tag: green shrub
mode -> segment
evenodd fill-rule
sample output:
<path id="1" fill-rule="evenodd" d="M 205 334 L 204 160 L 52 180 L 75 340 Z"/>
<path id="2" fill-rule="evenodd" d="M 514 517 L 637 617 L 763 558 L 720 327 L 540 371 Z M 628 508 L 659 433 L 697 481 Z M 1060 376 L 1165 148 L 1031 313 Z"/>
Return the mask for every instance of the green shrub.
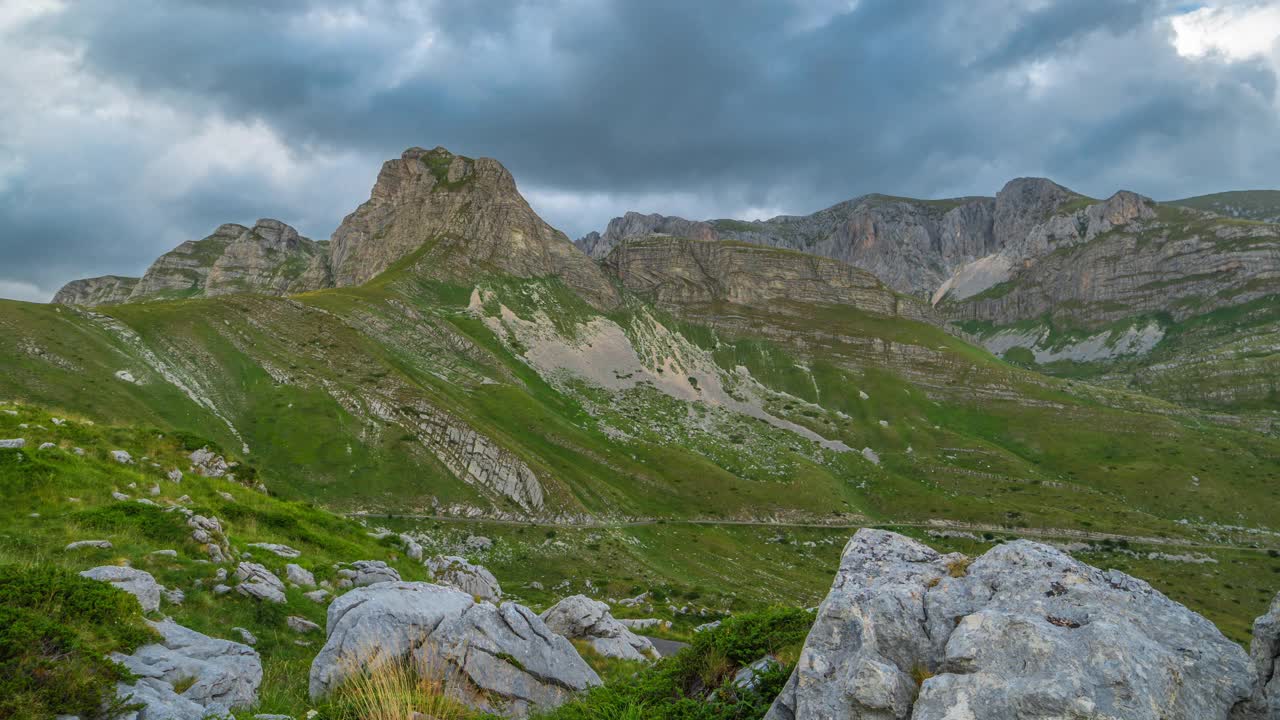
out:
<path id="1" fill-rule="evenodd" d="M 541 720 L 629 720 L 634 717 L 649 720 L 757 720 L 763 717 L 790 675 L 792 664 L 814 619 L 813 614 L 799 609 L 777 608 L 726 619 L 719 628 L 697 634 L 688 648 L 673 657 L 665 658 L 622 681 L 594 690 L 544 716 Z M 755 688 L 737 688 L 730 682 L 737 670 L 767 655 L 778 658 L 779 664 L 758 674 Z"/>
<path id="2" fill-rule="evenodd" d="M 152 639 L 153 633 L 145 624 L 135 598 L 109 584 L 85 578 L 56 566 L 0 566 L 0 719 L 33 720 L 68 714 L 88 718 L 114 717 L 128 709 L 115 699 L 115 683 L 132 679 L 122 667 L 107 659 L 108 652 L 130 652 Z"/>
<path id="3" fill-rule="evenodd" d="M 71 521 L 86 528 L 105 531 L 123 532 L 136 531 L 149 540 L 165 542 L 182 542 L 189 534 L 185 522 L 185 518 L 175 513 L 168 513 L 158 507 L 141 503 L 125 502 L 75 512 L 70 516 Z"/>

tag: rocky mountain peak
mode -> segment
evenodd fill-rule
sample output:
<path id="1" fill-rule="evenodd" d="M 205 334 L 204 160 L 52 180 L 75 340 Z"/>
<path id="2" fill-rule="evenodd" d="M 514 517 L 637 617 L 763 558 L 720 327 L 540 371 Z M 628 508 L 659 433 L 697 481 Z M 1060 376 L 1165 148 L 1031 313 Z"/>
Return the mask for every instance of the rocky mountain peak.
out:
<path id="1" fill-rule="evenodd" d="M 1062 205 L 1078 195 L 1046 178 L 1024 177 L 1009 181 L 996 195 L 993 222 L 993 231 L 997 247 L 1004 247 L 1019 242 L 1036 226 L 1046 221 Z"/>
<path id="2" fill-rule="evenodd" d="M 596 307 L 612 307 L 617 301 L 617 292 L 598 267 L 575 249 L 569 239 L 540 219 L 520 194 L 512 174 L 497 160 L 457 155 L 439 146 L 431 150 L 413 147 L 383 165 L 369 199 L 346 217 L 332 236 L 330 261 L 337 286 L 363 284 L 414 252 L 422 255 L 414 265 L 415 272 L 444 280 L 467 281 L 477 274 L 495 271 L 519 277 L 557 276 Z"/>
<path id="3" fill-rule="evenodd" d="M 265 218 L 257 221 L 251 231 L 246 231 L 271 246 L 282 250 L 297 247 L 302 238 L 293 227 L 281 221 L 269 218 Z"/>

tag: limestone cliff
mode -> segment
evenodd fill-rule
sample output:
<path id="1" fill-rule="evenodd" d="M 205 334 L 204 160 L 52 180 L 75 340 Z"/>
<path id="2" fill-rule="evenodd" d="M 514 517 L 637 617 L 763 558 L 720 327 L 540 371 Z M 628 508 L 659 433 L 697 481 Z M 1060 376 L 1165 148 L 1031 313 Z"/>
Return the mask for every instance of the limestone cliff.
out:
<path id="1" fill-rule="evenodd" d="M 422 251 L 413 264 L 415 272 L 445 280 L 466 280 L 479 273 L 496 272 L 523 278 L 556 276 L 597 308 L 610 308 L 618 302 L 617 292 L 595 263 L 576 249 L 566 236 L 543 221 L 520 195 L 512 175 L 495 159 L 469 159 L 438 147 L 430 151 L 411 147 L 398 159 L 385 162 L 369 199 L 344 219 L 332 237 L 331 261 L 337 286 L 363 284 L 414 252 Z"/>
<path id="2" fill-rule="evenodd" d="M 251 228 L 236 224 L 224 224 L 204 239 L 185 242 L 157 259 L 140 279 L 111 276 L 71 281 L 55 295 L 54 302 L 92 306 L 97 305 L 242 293 L 282 295 L 330 286 L 326 243 L 317 243 L 299 235 L 295 229 L 278 220 L 261 219 Z"/>
<path id="3" fill-rule="evenodd" d="M 869 273 L 828 258 L 735 242 L 652 236 L 647 239 L 628 240 L 614 249 L 602 263 L 624 288 L 663 307 L 674 308 L 723 302 L 740 305 L 780 307 L 784 303 L 849 305 L 873 314 L 928 320 L 931 312 L 922 303 L 895 293 Z"/>
<path id="4" fill-rule="evenodd" d="M 115 304 L 125 302 L 139 281 L 139 278 L 110 275 L 98 277 L 75 280 L 64 285 L 54 296 L 52 302 L 57 304 L 93 306 Z"/>

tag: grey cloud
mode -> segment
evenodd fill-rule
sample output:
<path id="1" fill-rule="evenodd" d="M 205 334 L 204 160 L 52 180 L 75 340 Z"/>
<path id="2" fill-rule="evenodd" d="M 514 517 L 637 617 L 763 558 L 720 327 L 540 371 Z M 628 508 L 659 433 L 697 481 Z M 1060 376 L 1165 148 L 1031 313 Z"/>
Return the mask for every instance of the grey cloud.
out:
<path id="1" fill-rule="evenodd" d="M 300 154 L 345 156 L 342 175 L 309 165 L 289 193 L 247 170 L 202 178 L 178 198 L 159 204 L 141 196 L 96 200 L 92 186 L 60 191 L 40 179 L 63 171 L 69 154 L 103 166 L 145 153 L 145 143 L 119 155 L 82 137 L 38 162 L 0 197 L 1 250 L 20 258 L 0 279 L 52 281 L 78 274 L 137 271 L 160 245 L 202 234 L 217 223 L 273 214 L 322 239 L 365 194 L 382 159 L 418 143 L 500 158 L 536 196 L 592 195 L 591 202 L 549 204 L 546 216 L 575 236 L 625 210 L 664 211 L 666 207 L 628 207 L 625 203 L 675 197 L 717 216 L 761 206 L 805 213 L 867 191 L 922 196 L 993 193 L 1010 176 L 1043 173 L 1084 192 L 1102 196 L 1124 186 L 1162 198 L 1274 182 L 1277 127 L 1275 66 L 1264 62 L 1189 61 L 1176 55 L 1163 20 L 1174 8 L 1161 0 L 1066 0 L 1034 4 L 1007 0 L 943 3 L 862 0 L 846 13 L 817 12 L 813 3 L 560 1 L 420 2 L 105 0 L 42 19 L 27 34 L 82 49 L 85 71 L 151 102 L 243 123 L 262 122 Z M 1041 66 L 1048 86 L 1037 93 L 1029 74 Z"/>

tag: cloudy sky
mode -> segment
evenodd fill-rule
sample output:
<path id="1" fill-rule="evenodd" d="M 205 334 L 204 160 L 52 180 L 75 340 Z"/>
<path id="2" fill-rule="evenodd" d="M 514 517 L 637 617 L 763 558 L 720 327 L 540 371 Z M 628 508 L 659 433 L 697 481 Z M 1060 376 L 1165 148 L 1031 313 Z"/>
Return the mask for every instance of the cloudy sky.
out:
<path id="1" fill-rule="evenodd" d="M 0 296 L 45 302 L 64 281 L 89 274 L 140 274 L 154 257 L 185 239 L 201 238 L 222 222 L 277 217 L 322 240 L 368 193 L 381 161 L 413 144 L 499 158 L 513 171 L 522 190 L 543 217 L 575 237 L 630 209 L 698 217 L 755 217 L 810 212 L 866 191 L 925 197 L 994 193 L 1011 176 L 1044 175 L 1096 197 L 1127 187 L 1161 199 L 1232 189 L 1280 186 L 1280 0 L 1212 0 L 1200 3 L 1112 0 L 771 0 L 533 0 L 0 0 Z"/>

